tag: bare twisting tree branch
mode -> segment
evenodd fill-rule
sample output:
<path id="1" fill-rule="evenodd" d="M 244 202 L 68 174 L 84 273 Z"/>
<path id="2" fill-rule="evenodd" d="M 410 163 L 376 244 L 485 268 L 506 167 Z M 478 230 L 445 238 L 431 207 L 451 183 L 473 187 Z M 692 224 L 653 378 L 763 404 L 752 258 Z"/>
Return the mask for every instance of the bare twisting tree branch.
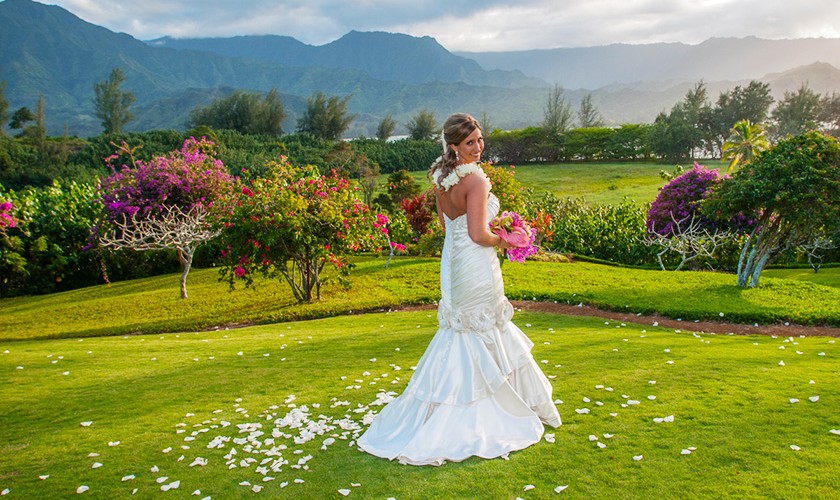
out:
<path id="1" fill-rule="evenodd" d="M 212 229 L 206 220 L 208 215 L 206 208 L 198 204 L 185 212 L 179 206 L 165 206 L 159 211 L 138 219 L 136 214 L 129 218 L 123 216 L 122 220 L 114 221 L 115 230 L 100 237 L 101 246 L 108 248 L 126 248 L 139 251 L 144 250 L 157 250 L 174 249 L 178 251 L 183 267 L 181 279 L 181 297 L 187 299 L 186 279 L 189 272 L 195 251 L 200 244 L 210 240 L 219 234 L 219 231 Z"/>

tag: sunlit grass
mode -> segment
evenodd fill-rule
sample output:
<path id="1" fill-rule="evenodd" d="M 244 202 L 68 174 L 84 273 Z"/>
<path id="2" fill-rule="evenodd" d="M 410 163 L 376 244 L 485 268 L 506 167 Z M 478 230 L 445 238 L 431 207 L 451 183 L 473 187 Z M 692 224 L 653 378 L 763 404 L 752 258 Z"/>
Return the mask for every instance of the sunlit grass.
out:
<path id="1" fill-rule="evenodd" d="M 532 189 L 535 195 L 550 192 L 561 198 L 579 198 L 590 204 L 617 204 L 626 199 L 641 204 L 653 202 L 659 190 L 667 181 L 660 176 L 660 171 L 674 172 L 676 165 L 654 162 L 593 163 L 587 163 L 515 165 L 515 178 L 524 186 Z M 708 168 L 721 168 L 725 172 L 725 164 L 719 160 L 702 160 L 701 163 Z M 411 172 L 412 177 L 422 186 L 428 185 L 425 171 Z M 387 182 L 387 173 L 379 177 L 380 192 L 383 192 Z M 691 164 L 681 165 L 685 169 L 691 168 Z"/>
<path id="2" fill-rule="evenodd" d="M 0 339 L 83 337 L 138 333 L 193 331 L 236 325 L 264 324 L 392 309 L 411 304 L 432 304 L 439 298 L 439 262 L 434 259 L 403 257 L 395 258 L 387 270 L 383 258 L 355 258 L 356 267 L 350 274 L 350 288 L 346 289 L 334 282 L 324 287 L 322 300 L 298 305 L 285 283 L 258 279 L 256 288 L 230 291 L 227 284 L 219 281 L 215 269 L 194 270 L 188 279 L 189 300 L 180 299 L 177 274 L 122 282 L 44 296 L 11 298 L 0 301 Z M 802 274 L 793 279 L 763 277 L 758 287 L 753 289 L 738 288 L 732 274 L 629 269 L 581 262 L 563 263 L 529 261 L 524 264 L 506 263 L 502 266 L 508 298 L 519 300 L 537 300 L 586 305 L 632 313 L 655 313 L 688 320 L 712 319 L 761 324 L 788 322 L 812 325 L 840 325 L 840 268 L 826 268 L 818 275 Z M 807 280 L 814 276 L 820 276 L 820 285 Z"/>
<path id="3" fill-rule="evenodd" d="M 0 490 L 10 489 L 10 498 L 67 498 L 81 485 L 89 486 L 88 498 L 110 498 L 159 494 L 161 486 L 179 481 L 179 489 L 166 494 L 185 499 L 196 490 L 215 499 L 251 496 L 255 484 L 267 498 L 341 498 L 338 489 L 351 489 L 351 498 L 550 498 L 556 486 L 569 485 L 564 494 L 576 498 L 829 498 L 837 492 L 836 458 L 840 452 L 840 437 L 829 432 L 840 427 L 836 373 L 840 351 L 831 338 L 782 338 L 716 335 L 580 317 L 518 312 L 513 319 L 535 343 L 533 354 L 552 382 L 564 425 L 552 432 L 557 442 L 544 442 L 510 455 L 510 461 L 473 459 L 436 468 L 402 466 L 359 452 L 338 429 L 331 429 L 302 445 L 281 436 L 268 445 L 275 420 L 306 405 L 312 422 L 360 421 L 379 390 L 401 392 L 437 326 L 434 310 L 368 314 L 218 331 L 0 343 L 0 402 Z M 263 435 L 244 443 L 227 442 L 219 449 L 206 448 L 215 437 L 246 438 L 236 425 L 261 422 Z M 267 456 L 256 451 L 286 444 L 279 452 L 291 463 L 264 475 L 256 470 Z M 306 469 L 290 467 L 310 454 Z M 656 423 L 654 419 L 672 415 L 674 423 Z M 281 428 L 283 432 L 299 437 L 300 429 Z M 191 465 L 198 456 L 207 460 L 207 466 Z M 336 443 L 320 449 L 328 436 Z M 224 457 L 236 448 L 235 461 Z"/>

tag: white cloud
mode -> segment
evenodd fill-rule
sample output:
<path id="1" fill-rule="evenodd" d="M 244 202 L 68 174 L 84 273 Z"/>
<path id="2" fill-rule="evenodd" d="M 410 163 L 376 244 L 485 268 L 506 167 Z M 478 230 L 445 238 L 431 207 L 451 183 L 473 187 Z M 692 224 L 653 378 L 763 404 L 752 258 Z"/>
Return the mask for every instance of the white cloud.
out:
<path id="1" fill-rule="evenodd" d="M 287 35 L 309 44 L 320 45 L 336 39 L 352 30 L 401 32 L 417 36 L 432 36 L 448 49 L 458 51 L 502 51 L 538 48 L 577 47 L 624 43 L 680 42 L 694 44 L 713 37 L 735 37 L 756 36 L 762 38 L 840 37 L 840 3 L 835 0 L 811 0 L 807 2 L 780 0 L 491 0 L 478 3 L 466 3 L 446 1 L 407 2 L 403 0 L 241 0 L 237 2 L 221 0 L 52 0 L 87 21 L 145 40 L 167 35 L 178 37 L 218 37 L 253 34 Z"/>

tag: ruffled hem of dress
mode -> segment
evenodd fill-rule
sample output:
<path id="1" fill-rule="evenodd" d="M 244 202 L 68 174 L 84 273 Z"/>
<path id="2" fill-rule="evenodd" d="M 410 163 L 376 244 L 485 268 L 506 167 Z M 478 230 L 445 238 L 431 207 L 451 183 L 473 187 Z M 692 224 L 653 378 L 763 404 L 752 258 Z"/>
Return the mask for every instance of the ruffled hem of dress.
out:
<path id="1" fill-rule="evenodd" d="M 359 448 L 368 453 L 407 465 L 429 465 L 438 466 L 448 462 L 459 462 L 474 456 L 487 459 L 497 458 L 511 452 L 526 448 L 540 441 L 544 428 L 540 418 L 527 407 L 509 384 L 504 384 L 497 393 L 468 405 L 438 405 L 420 400 L 409 394 L 404 394 L 388 404 L 374 420 L 370 427 L 357 441 Z"/>

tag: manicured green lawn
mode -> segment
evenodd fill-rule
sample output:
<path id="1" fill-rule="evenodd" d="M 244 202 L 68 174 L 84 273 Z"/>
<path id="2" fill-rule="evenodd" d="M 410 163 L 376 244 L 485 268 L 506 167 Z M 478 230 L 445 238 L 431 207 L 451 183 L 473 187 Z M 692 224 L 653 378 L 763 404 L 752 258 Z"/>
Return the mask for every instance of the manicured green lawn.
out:
<path id="1" fill-rule="evenodd" d="M 627 199 L 643 204 L 653 202 L 659 190 L 666 182 L 660 175 L 660 171 L 673 172 L 676 166 L 662 163 L 629 162 L 627 163 L 576 163 L 519 165 L 515 166 L 515 177 L 524 186 L 532 188 L 537 195 L 546 192 L 552 192 L 561 198 L 581 198 L 591 204 L 615 204 Z M 709 168 L 718 168 L 725 173 L 726 165 L 719 160 L 704 160 L 700 163 Z M 413 178 L 423 186 L 427 186 L 428 182 L 425 171 L 411 172 Z M 380 177 L 380 185 L 383 189 L 387 182 L 387 174 Z M 692 165 L 687 163 L 683 168 L 690 169 Z"/>
<path id="2" fill-rule="evenodd" d="M 384 259 L 367 257 L 354 260 L 357 266 L 350 275 L 351 289 L 344 289 L 335 282 L 324 287 L 322 300 L 302 305 L 296 303 L 287 287 L 277 281 L 258 280 L 256 289 L 230 291 L 214 269 L 193 270 L 188 280 L 189 300 L 180 299 L 177 274 L 117 283 L 44 296 L 12 298 L 0 301 L 0 339 L 54 338 L 203 330 L 233 325 L 264 324 L 299 319 L 309 319 L 368 311 L 388 310 L 409 304 L 431 304 L 439 298 L 438 282 L 439 262 L 433 258 L 397 257 L 388 269 L 383 269 Z M 736 287 L 734 276 L 722 273 L 676 272 L 622 268 L 581 262 L 563 263 L 529 261 L 524 264 L 507 263 L 502 266 L 508 297 L 517 300 L 537 300 L 586 305 L 632 313 L 656 313 L 686 320 L 721 319 L 744 323 L 777 323 L 788 322 L 812 325 L 826 324 L 840 326 L 840 268 L 826 268 L 819 274 L 822 284 L 805 281 L 815 275 L 804 273 L 801 280 L 763 277 L 755 290 Z"/>
<path id="3" fill-rule="evenodd" d="M 0 341 L 0 444 L 0 490 L 9 489 L 9 498 L 66 498 L 87 485 L 83 498 L 149 497 L 177 485 L 171 497 L 220 498 L 252 497 L 255 484 L 265 498 L 343 498 L 338 490 L 347 489 L 351 498 L 554 498 L 556 486 L 569 486 L 562 494 L 574 498 L 830 498 L 838 491 L 837 459 L 840 449 L 840 399 L 837 371 L 840 350 L 833 338 L 789 338 L 713 335 L 591 318 L 519 312 L 513 319 L 535 343 L 533 354 L 552 381 L 564 426 L 547 431 L 555 438 L 511 454 L 508 460 L 473 459 L 436 468 L 403 466 L 362 453 L 352 444 L 380 391 L 402 391 L 437 325 L 433 310 L 359 315 L 218 331 L 51 340 Z"/>

